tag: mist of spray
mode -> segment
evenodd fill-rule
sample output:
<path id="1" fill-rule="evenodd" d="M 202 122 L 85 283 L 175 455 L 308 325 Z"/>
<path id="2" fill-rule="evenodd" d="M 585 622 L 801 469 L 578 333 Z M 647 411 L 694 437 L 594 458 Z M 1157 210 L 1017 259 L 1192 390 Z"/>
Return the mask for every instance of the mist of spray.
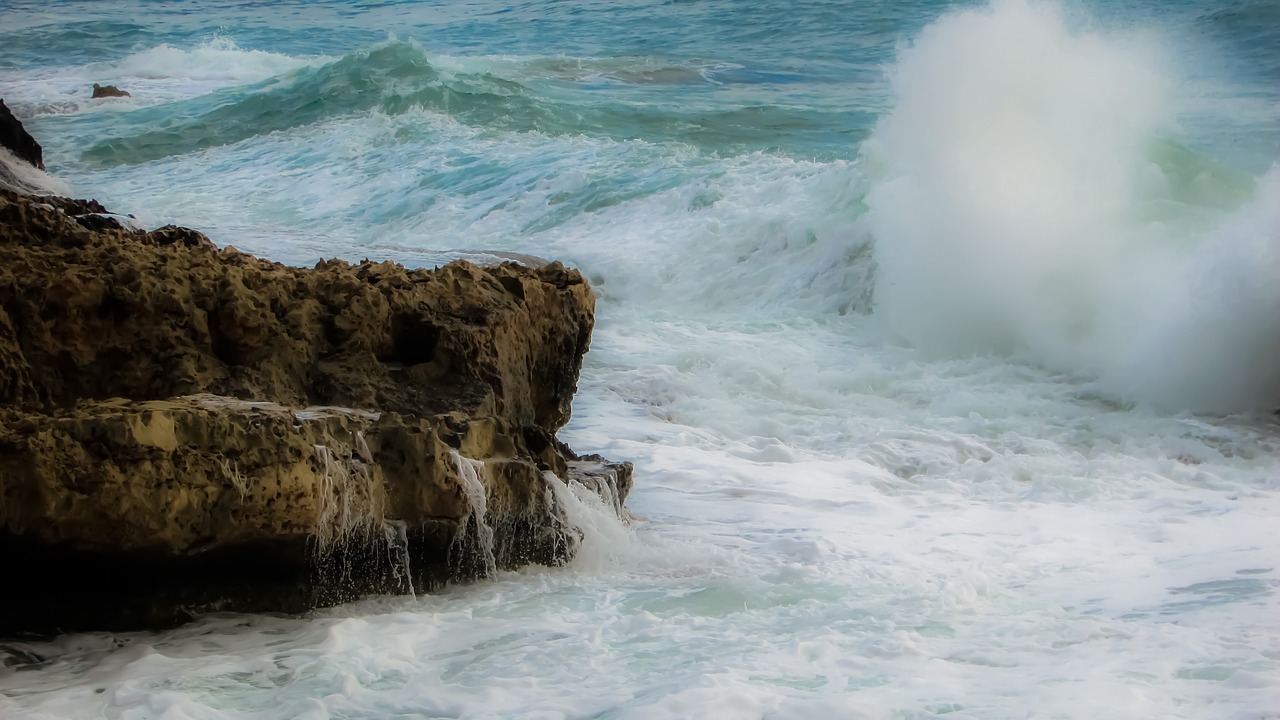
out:
<path id="1" fill-rule="evenodd" d="M 1280 406 L 1280 171 L 1273 169 L 1241 205 L 1210 220 L 1174 192 L 1168 169 L 1153 159 L 1156 144 L 1176 131 L 1177 106 L 1175 64 L 1153 35 L 1074 29 L 1057 4 L 998 0 L 991 5 L 944 15 L 901 51 L 890 77 L 895 104 L 862 148 L 864 165 L 873 176 L 867 221 L 876 241 L 876 313 L 895 337 L 931 354 L 1011 353 L 1052 368 L 1095 379 L 1112 395 L 1166 410 L 1229 411 Z"/>

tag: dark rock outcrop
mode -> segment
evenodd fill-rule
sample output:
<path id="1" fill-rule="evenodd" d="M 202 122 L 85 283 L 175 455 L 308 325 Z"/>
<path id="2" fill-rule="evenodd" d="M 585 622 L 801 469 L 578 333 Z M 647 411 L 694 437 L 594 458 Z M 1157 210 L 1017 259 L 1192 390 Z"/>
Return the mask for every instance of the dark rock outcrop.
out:
<path id="1" fill-rule="evenodd" d="M 21 123 L 0 99 L 0 146 L 7 149 L 20 159 L 39 169 L 44 169 L 43 154 L 41 146 L 25 129 Z"/>
<path id="2" fill-rule="evenodd" d="M 94 99 L 114 97 L 131 97 L 130 93 L 112 85 L 102 86 L 97 83 L 93 83 L 92 98 Z"/>
<path id="3" fill-rule="evenodd" d="M 582 534 L 568 522 L 563 503 L 575 482 L 594 491 L 619 513 L 630 485 L 630 465 L 577 456 L 555 437 L 566 420 L 593 324 L 594 297 L 580 273 L 557 264 L 482 267 L 459 261 L 435 270 L 411 270 L 389 263 L 323 261 L 312 269 L 287 267 L 224 248 L 188 228 L 131 231 L 95 204 L 0 191 L 0 540 L 9 592 L 0 594 L 0 634 L 166 625 L 210 610 L 297 611 L 374 593 L 419 591 L 529 563 L 558 564 L 572 557 Z"/>

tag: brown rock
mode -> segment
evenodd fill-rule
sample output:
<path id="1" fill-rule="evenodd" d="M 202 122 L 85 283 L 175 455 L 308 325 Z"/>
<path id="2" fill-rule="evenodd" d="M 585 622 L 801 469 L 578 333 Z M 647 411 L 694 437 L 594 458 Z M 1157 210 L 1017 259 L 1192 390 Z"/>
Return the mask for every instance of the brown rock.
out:
<path id="1" fill-rule="evenodd" d="M 370 408 L 419 415 L 460 409 L 483 410 L 520 425 L 535 424 L 553 432 L 567 421 L 577 373 L 590 336 L 594 298 L 581 275 L 555 263 L 534 270 L 510 263 L 487 269 L 459 261 L 438 270 L 411 270 L 389 263 L 323 261 L 312 270 L 287 267 L 229 250 L 220 250 L 196 231 L 169 227 L 145 234 L 110 228 L 95 233 L 55 208 L 0 190 L 0 310 L 16 324 L 17 337 L 1 339 L 22 348 L 12 367 L 0 366 L 0 403 L 37 411 L 68 406 L 82 399 L 158 399 L 201 392 L 301 406 L 318 404 Z"/>
<path id="2" fill-rule="evenodd" d="M 131 97 L 130 93 L 112 85 L 102 86 L 94 82 L 93 87 L 92 98 L 96 99 L 100 98 L 115 97 Z"/>
<path id="3" fill-rule="evenodd" d="M 459 261 L 437 270 L 411 270 L 389 263 L 322 261 L 313 269 L 290 268 L 216 246 L 198 232 L 172 227 L 146 232 L 83 223 L 56 205 L 0 190 L 0 546 L 13 561 L 6 581 L 23 591 L 0 595 L 0 633 L 167 624 L 206 610 L 293 611 L 374 593 L 420 590 L 533 562 L 553 565 L 572 556 L 581 535 L 567 523 L 560 499 L 568 483 L 584 484 L 621 510 L 630 482 L 630 466 L 576 456 L 554 436 L 566 420 L 593 322 L 593 296 L 580 274 L 555 263 L 536 269 L 510 263 L 486 268 Z"/>

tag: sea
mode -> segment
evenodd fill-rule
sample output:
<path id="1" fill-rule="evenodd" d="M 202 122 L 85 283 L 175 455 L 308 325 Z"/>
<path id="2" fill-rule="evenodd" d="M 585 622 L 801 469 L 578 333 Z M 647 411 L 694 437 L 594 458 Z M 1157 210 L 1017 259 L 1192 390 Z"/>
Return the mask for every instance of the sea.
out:
<path id="1" fill-rule="evenodd" d="M 454 252 L 525 253 L 579 267 L 598 295 L 596 325 L 564 441 L 636 465 L 627 524 L 586 493 L 563 498 L 586 543 L 567 567 L 529 567 L 427 595 L 377 597 L 300 616 L 214 615 L 166 632 L 92 633 L 6 642 L 0 677 L 0 718 L 28 720 L 370 720 L 388 718 L 887 718 L 1280 719 L 1280 253 L 1280 3 L 1275 0 L 994 0 L 990 4 L 936 0 L 338 0 L 182 1 L 0 0 L 0 95 L 44 146 L 48 170 L 71 189 L 151 227 L 177 222 L 270 260 L 306 266 L 326 257 L 433 267 Z M 93 82 L 128 90 L 129 98 L 90 100 Z"/>

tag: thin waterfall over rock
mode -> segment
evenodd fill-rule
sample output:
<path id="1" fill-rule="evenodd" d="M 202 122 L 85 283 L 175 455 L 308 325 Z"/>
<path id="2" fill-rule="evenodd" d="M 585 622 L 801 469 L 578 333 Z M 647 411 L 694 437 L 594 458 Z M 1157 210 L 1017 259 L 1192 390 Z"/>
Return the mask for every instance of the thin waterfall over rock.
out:
<path id="1" fill-rule="evenodd" d="M 469 511 L 463 520 L 468 530 L 457 539 L 457 552 L 461 555 L 470 554 L 477 557 L 482 575 L 487 576 L 496 572 L 497 566 L 494 551 L 494 530 L 490 525 L 487 516 L 487 491 L 482 476 L 485 471 L 485 462 L 464 457 L 454 449 L 448 452 L 457 469 L 461 484 L 469 505 Z"/>

